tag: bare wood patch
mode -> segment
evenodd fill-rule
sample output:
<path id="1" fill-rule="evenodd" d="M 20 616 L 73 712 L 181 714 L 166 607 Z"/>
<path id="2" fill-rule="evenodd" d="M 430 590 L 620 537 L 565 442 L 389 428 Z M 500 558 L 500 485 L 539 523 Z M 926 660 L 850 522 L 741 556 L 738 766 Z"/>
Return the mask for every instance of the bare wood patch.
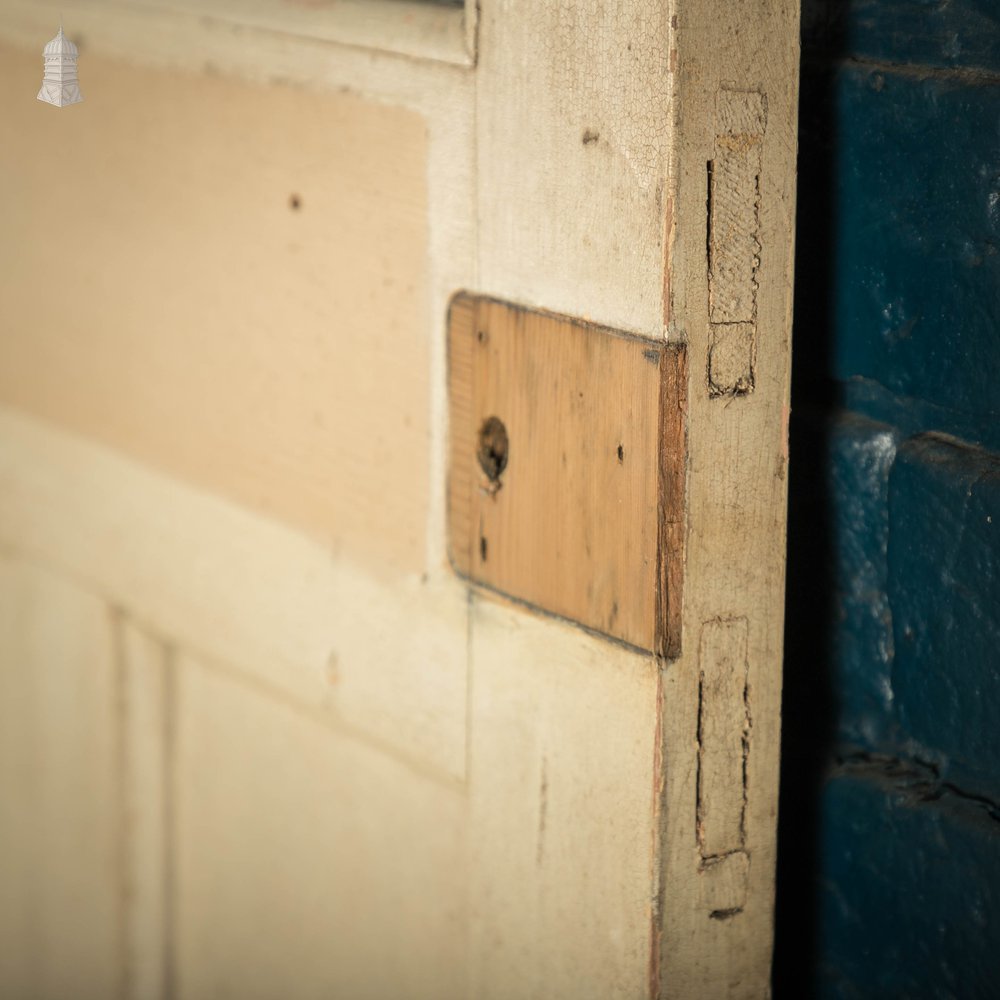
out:
<path id="1" fill-rule="evenodd" d="M 479 584 L 660 656 L 676 657 L 680 648 L 685 452 L 686 363 L 683 346 L 639 338 L 558 315 L 526 309 L 462 293 L 451 302 L 449 327 L 450 471 L 448 492 L 450 557 L 457 571 Z"/>
<path id="2" fill-rule="evenodd" d="M 659 495 L 657 564 L 659 572 L 657 591 L 657 635 L 661 637 L 656 653 L 669 659 L 680 656 L 683 603 L 683 557 L 686 499 L 685 492 L 687 376 L 687 351 L 663 351 L 660 363 L 661 369 Z"/>

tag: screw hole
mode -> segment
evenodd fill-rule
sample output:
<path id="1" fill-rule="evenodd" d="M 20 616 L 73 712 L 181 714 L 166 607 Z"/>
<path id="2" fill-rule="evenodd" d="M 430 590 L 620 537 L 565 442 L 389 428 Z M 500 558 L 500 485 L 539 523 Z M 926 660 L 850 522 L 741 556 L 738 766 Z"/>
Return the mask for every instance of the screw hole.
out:
<path id="1" fill-rule="evenodd" d="M 483 471 L 491 482 L 497 483 L 508 463 L 508 436 L 505 426 L 499 418 L 492 416 L 484 421 L 479 433 L 479 445 L 477 455 L 478 461 Z"/>

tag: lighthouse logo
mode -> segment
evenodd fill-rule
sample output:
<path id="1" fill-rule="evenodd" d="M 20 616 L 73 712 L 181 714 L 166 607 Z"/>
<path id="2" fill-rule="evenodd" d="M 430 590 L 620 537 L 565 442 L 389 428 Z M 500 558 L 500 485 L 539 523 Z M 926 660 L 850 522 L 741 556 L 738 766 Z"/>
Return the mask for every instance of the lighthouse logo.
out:
<path id="1" fill-rule="evenodd" d="M 44 46 L 44 79 L 36 99 L 60 107 L 82 102 L 77 75 L 77 65 L 78 51 L 77 46 L 64 35 L 61 24 L 58 34 Z"/>

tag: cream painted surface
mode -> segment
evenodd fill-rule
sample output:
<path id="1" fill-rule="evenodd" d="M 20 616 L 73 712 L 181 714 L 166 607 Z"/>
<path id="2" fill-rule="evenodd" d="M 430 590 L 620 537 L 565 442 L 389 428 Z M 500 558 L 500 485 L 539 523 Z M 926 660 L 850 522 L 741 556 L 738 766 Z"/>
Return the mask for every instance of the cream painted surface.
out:
<path id="1" fill-rule="evenodd" d="M 78 997 L 82 1000 L 100 1000 L 118 995 L 123 965 L 118 769 L 117 688 L 112 616 L 103 601 L 57 576 L 5 554 L 0 560 L 0 867 L 0 994 L 14 998 Z"/>
<path id="2" fill-rule="evenodd" d="M 228 672 L 183 655 L 178 661 L 175 749 L 176 953 L 180 997 L 234 996 L 270 1000 L 276 996 L 377 998 L 394 997 L 458 998 L 464 995 L 466 906 L 466 806 L 460 790 L 414 774 L 389 756 L 321 726 L 317 721 L 252 689 Z"/>
<path id="3" fill-rule="evenodd" d="M 84 104 L 60 111 L 34 102 L 55 3 L 7 0 L 0 5 L 0 92 L 14 96 L 0 130 L 0 544 L 3 548 L 0 678 L 31 709 L 5 730 L 0 866 L 25 905 L 0 903 L 0 967 L 6 983 L 44 974 L 74 976 L 74 995 L 170 998 L 211 996 L 578 997 L 765 997 L 768 986 L 776 805 L 797 19 L 786 0 L 735 5 L 719 0 L 483 0 L 469 66 L 443 61 L 424 43 L 392 53 L 152 5 L 89 0 L 74 6 Z M 691 369 L 683 655 L 667 664 L 478 594 L 472 595 L 445 563 L 446 305 L 461 287 L 687 344 Z M 710 397 L 705 164 L 715 154 L 717 90 L 765 94 L 754 393 Z M 752 730 L 746 783 L 712 774 L 723 816 L 746 798 L 742 848 L 709 865 L 698 832 L 698 700 L 700 632 L 710 621 L 746 619 L 746 672 Z M 37 981 L 42 998 L 66 993 L 56 978 Z"/>
<path id="4" fill-rule="evenodd" d="M 87 75 L 87 100 L 67 116 L 42 116 L 28 101 L 16 102 L 0 128 L 0 142 L 7 150 L 0 173 L 6 237 L 0 247 L 0 290 L 7 327 L 0 344 L 0 394 L 4 399 L 313 535 L 334 550 L 392 571 L 420 571 L 425 561 L 428 461 L 428 390 L 426 128 L 414 112 L 373 106 L 350 96 L 306 94 L 288 87 L 256 88 L 222 80 L 149 73 L 92 58 Z M 17 93 L 35 72 L 38 59 L 8 50 L 3 57 L 7 92 Z"/>
<path id="5" fill-rule="evenodd" d="M 172 648 L 137 625 L 116 608 L 114 616 L 116 661 L 118 665 L 118 765 L 121 831 L 123 955 L 121 974 L 123 996 L 150 998 L 169 996 L 174 974 L 173 967 L 175 860 L 173 854 L 174 791 L 172 750 L 175 740 L 175 662 Z"/>
<path id="6" fill-rule="evenodd" d="M 466 600 L 464 588 L 447 572 L 386 584 L 345 560 L 333 561 L 325 547 L 273 521 L 124 458 L 108 448 L 0 407 L 0 539 L 125 607 L 156 632 L 215 659 L 234 664 L 277 699 L 292 702 L 436 775 L 445 783 L 463 779 L 466 759 Z M 386 649 L 398 631 L 386 624 L 386 614 L 401 616 L 407 643 Z"/>
<path id="7" fill-rule="evenodd" d="M 480 228 L 480 281 L 483 289 L 499 296 L 654 337 L 662 336 L 664 169 L 670 131 L 670 101 L 667 68 L 669 4 L 651 0 L 554 0 L 544 3 L 485 3 L 481 12 L 480 81 L 477 91 Z"/>
<path id="8" fill-rule="evenodd" d="M 278 32 L 374 50 L 396 52 L 411 56 L 470 66 L 474 58 L 476 0 L 466 0 L 465 7 L 424 0 L 136 0 L 155 8 L 186 10 L 244 27 L 249 25 L 271 29 Z"/>
<path id="9" fill-rule="evenodd" d="M 470 665 L 470 826 L 477 861 L 470 868 L 471 996 L 501 1000 L 513 997 L 620 998 L 645 996 L 652 924 L 656 814 L 652 763 L 656 754 L 657 666 L 652 661 L 563 624 L 537 619 L 478 597 L 474 600 Z"/>
<path id="10" fill-rule="evenodd" d="M 655 756 L 655 664 L 580 631 L 477 600 L 470 678 L 470 779 L 467 786 L 420 762 L 417 750 L 357 729 L 323 702 L 324 692 L 278 688 L 296 660 L 270 661 L 272 676 L 261 673 L 267 648 L 303 655 L 291 642 L 325 630 L 324 602 L 305 603 L 315 581 L 296 564 L 295 536 L 254 516 L 21 415 L 0 418 L 0 524 L 18 550 L 116 604 L 121 600 L 149 617 L 141 629 L 123 620 L 125 791 L 129 819 L 125 856 L 134 897 L 126 922 L 132 976 L 143 982 L 162 964 L 168 937 L 182 996 L 212 995 L 217 989 L 268 997 L 297 960 L 303 997 L 338 984 L 358 996 L 384 939 L 368 937 L 374 926 L 398 927 L 408 964 L 373 973 L 374 997 L 392 973 L 402 996 L 546 995 L 546 982 L 559 982 L 558 996 L 633 996 L 647 975 L 655 814 L 650 760 Z M 352 928 L 343 951 L 281 934 L 278 918 L 330 935 Z M 278 586 L 254 597 L 256 571 L 237 561 L 241 544 L 269 561 Z M 221 546 L 235 561 L 191 574 L 191 550 Z M 154 862 L 165 840 L 170 846 L 173 903 Z M 297 616 L 287 621 L 270 599 L 289 587 Z M 161 599 L 163 591 L 184 592 L 185 576 L 194 584 L 187 603 L 173 606 Z M 169 534 L 162 510 L 200 534 Z M 423 987 L 428 981 L 455 987 L 437 994 Z M 354 921 L 361 896 L 369 900 L 365 918 Z M 213 623 L 197 607 L 209 606 L 223 616 Z M 150 637 L 169 632 L 176 639 L 166 646 Z M 214 652 L 176 655 L 175 646 Z M 647 718 L 632 729 L 613 722 Z M 173 912 L 173 929 L 157 924 Z M 385 694 L 371 703 L 393 708 Z M 430 880 L 418 893 L 412 879 Z"/>

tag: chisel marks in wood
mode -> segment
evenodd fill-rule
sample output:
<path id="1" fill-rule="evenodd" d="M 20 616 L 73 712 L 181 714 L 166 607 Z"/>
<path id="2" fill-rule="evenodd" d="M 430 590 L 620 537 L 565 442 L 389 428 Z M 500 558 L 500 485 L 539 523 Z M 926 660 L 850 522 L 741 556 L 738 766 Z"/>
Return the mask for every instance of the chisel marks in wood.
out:
<path id="1" fill-rule="evenodd" d="M 755 92 L 724 90 L 719 91 L 716 105 L 717 121 L 717 133 L 719 137 L 752 137 L 761 138 L 765 131 L 767 112 L 766 98 L 762 94 Z"/>
<path id="2" fill-rule="evenodd" d="M 697 788 L 697 834 L 700 851 L 705 860 L 744 849 L 747 796 L 746 771 L 751 732 L 747 660 L 748 622 L 746 618 L 714 619 L 703 625 L 699 650 L 698 761 Z"/>
<path id="3" fill-rule="evenodd" d="M 717 127 L 714 158 L 707 165 L 707 253 L 709 295 L 710 347 L 707 365 L 709 394 L 713 396 L 745 395 L 753 390 L 756 355 L 758 271 L 763 250 L 760 235 L 760 182 L 767 101 L 760 93 L 722 90 L 718 96 L 716 113 Z"/>
<path id="4" fill-rule="evenodd" d="M 747 902 L 750 858 L 746 851 L 738 850 L 722 856 L 702 860 L 698 871 L 699 901 L 701 906 L 711 919 L 724 920 L 741 913 Z"/>
<path id="5" fill-rule="evenodd" d="M 746 824 L 748 800 L 748 766 L 752 723 L 748 677 L 748 619 L 740 618 L 710 620 L 703 625 L 699 648 L 697 809 L 696 830 L 701 861 L 698 870 L 700 900 L 712 919 L 726 920 L 742 912 L 748 892 L 750 855 L 746 847 Z"/>
<path id="6" fill-rule="evenodd" d="M 713 324 L 710 333 L 708 373 L 710 394 L 714 396 L 727 395 L 745 395 L 754 388 L 754 371 L 756 360 L 756 325 L 750 321 L 745 323 Z"/>

